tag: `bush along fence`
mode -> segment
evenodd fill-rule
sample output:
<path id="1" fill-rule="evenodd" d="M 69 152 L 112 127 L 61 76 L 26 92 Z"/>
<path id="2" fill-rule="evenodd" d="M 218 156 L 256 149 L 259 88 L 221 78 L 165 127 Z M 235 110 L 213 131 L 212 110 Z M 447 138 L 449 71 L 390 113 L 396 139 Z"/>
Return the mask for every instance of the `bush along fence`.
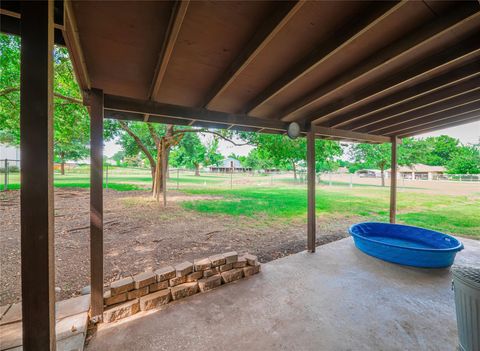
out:
<path id="1" fill-rule="evenodd" d="M 167 266 L 159 269 L 154 272 L 145 272 L 115 281 L 110 284 L 110 289 L 104 295 L 104 305 L 106 306 L 103 317 L 103 322 L 108 323 L 130 316 L 139 312 L 158 308 L 169 303 L 195 294 L 199 292 L 205 292 L 220 286 L 260 272 L 260 264 L 255 255 L 247 254 L 239 256 L 236 251 L 215 255 L 208 258 L 200 259 L 193 262 L 184 262 L 174 266 Z"/>

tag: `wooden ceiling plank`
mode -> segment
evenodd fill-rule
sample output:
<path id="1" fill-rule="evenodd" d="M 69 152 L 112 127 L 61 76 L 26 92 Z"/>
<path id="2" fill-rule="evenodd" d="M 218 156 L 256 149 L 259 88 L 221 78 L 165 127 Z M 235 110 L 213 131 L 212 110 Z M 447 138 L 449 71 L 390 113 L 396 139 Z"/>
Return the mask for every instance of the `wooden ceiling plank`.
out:
<path id="1" fill-rule="evenodd" d="M 361 63 L 335 77 L 311 92 L 305 95 L 285 108 L 282 112 L 282 120 L 287 120 L 292 114 L 300 112 L 320 99 L 333 93 L 357 80 L 364 78 L 368 75 L 378 70 L 382 70 L 397 60 L 406 57 L 423 46 L 428 44 L 432 41 L 442 37 L 449 37 L 458 29 L 465 25 L 473 23 L 480 23 L 480 12 L 477 12 L 477 8 L 469 4 L 464 7 L 459 7 L 459 10 L 452 11 L 446 16 L 438 17 L 415 30 L 401 39 L 389 45 Z"/>
<path id="2" fill-rule="evenodd" d="M 290 20 L 306 2 L 302 0 L 293 2 L 279 2 L 278 8 L 274 12 L 263 24 L 239 55 L 235 59 L 209 92 L 208 92 L 202 105 L 206 108 L 211 107 L 215 99 L 223 93 L 235 80 L 241 73 L 255 58 Z"/>
<path id="3" fill-rule="evenodd" d="M 297 64 L 282 75 L 247 104 L 245 108 L 245 113 L 251 113 L 258 107 L 265 103 L 316 68 L 334 54 L 357 38 L 365 32 L 369 30 L 379 22 L 405 5 L 405 2 L 395 3 L 397 2 L 386 2 L 381 5 L 377 4 L 363 13 L 357 16 L 355 20 L 351 21 L 329 39 L 301 60 Z"/>
<path id="4" fill-rule="evenodd" d="M 397 135 L 402 132 L 423 126 L 433 122 L 437 122 L 448 120 L 454 118 L 461 119 L 480 115 L 480 102 L 477 101 L 467 106 L 462 106 L 457 109 L 461 112 L 459 113 L 455 113 L 455 109 L 424 117 L 413 120 L 408 121 L 399 125 L 386 129 L 380 134 L 384 135 Z"/>
<path id="5" fill-rule="evenodd" d="M 480 44 L 474 35 L 469 40 L 465 40 L 461 43 L 438 54 L 433 58 L 429 57 L 417 63 L 374 84 L 369 85 L 356 94 L 349 96 L 349 100 L 341 99 L 323 107 L 308 116 L 304 121 L 316 124 L 322 124 L 329 118 L 318 117 L 335 112 L 335 108 L 342 109 L 343 107 L 354 106 L 362 101 L 375 99 L 378 95 L 387 93 L 390 91 L 394 92 L 404 86 L 408 87 L 413 84 L 418 80 L 422 81 L 441 72 L 448 70 L 450 66 L 455 66 L 473 61 L 478 62 L 480 55 Z M 354 115 L 347 115 L 344 121 L 353 121 L 360 118 Z M 415 86 L 414 88 L 410 90 L 416 90 Z"/>
<path id="6" fill-rule="evenodd" d="M 480 87 L 477 88 L 463 94 L 441 102 L 413 111 L 403 115 L 399 116 L 365 127 L 352 129 L 348 128 L 350 130 L 354 130 L 362 132 L 377 132 L 386 128 L 400 124 L 406 121 L 416 119 L 425 116 L 430 115 L 444 111 L 447 111 L 460 106 L 469 104 L 480 99 Z"/>
<path id="7" fill-rule="evenodd" d="M 407 115 L 411 112 L 421 109 L 425 109 L 426 107 L 440 103 L 440 102 L 450 100 L 456 97 L 467 93 L 471 91 L 478 90 L 480 85 L 480 77 L 477 76 L 459 84 L 440 89 L 430 94 L 425 95 L 419 98 L 400 104 L 394 106 L 369 115 L 363 118 L 355 120 L 351 122 L 349 121 L 342 123 L 342 128 L 351 130 L 355 130 L 380 124 L 385 121 L 388 121 L 398 116 Z"/>
<path id="8" fill-rule="evenodd" d="M 159 94 L 162 82 L 172 54 L 189 5 L 189 0 L 182 0 L 174 3 L 169 23 L 159 56 L 159 57 L 149 94 L 149 98 L 153 100 L 157 99 Z"/>
<path id="9" fill-rule="evenodd" d="M 381 143 L 390 142 L 390 138 L 385 136 L 362 133 L 345 130 L 331 128 L 319 126 L 312 126 L 314 129 L 316 135 L 323 136 L 331 137 L 350 140 L 361 141 L 366 141 L 370 142 Z"/>
<path id="10" fill-rule="evenodd" d="M 479 116 L 473 117 L 457 120 L 453 122 L 445 123 L 440 122 L 440 123 L 433 126 L 418 129 L 411 131 L 407 133 L 403 133 L 397 136 L 402 138 L 414 136 L 416 135 L 434 131 L 442 129 L 449 128 L 457 126 L 462 125 L 480 120 L 480 114 Z"/>
<path id="11" fill-rule="evenodd" d="M 322 117 L 315 120 L 318 124 L 331 127 L 341 127 L 351 122 L 368 116 L 374 113 L 382 111 L 392 107 L 421 97 L 441 89 L 463 81 L 480 75 L 480 60 L 445 73 L 430 80 L 420 83 L 413 88 L 409 86 L 400 91 L 391 94 L 384 97 L 361 106 L 354 110 L 340 115 L 336 114 L 335 117 L 329 119 L 328 115 Z M 336 105 L 343 105 L 343 107 L 352 106 L 356 104 L 360 100 L 356 100 L 353 104 L 337 102 Z"/>

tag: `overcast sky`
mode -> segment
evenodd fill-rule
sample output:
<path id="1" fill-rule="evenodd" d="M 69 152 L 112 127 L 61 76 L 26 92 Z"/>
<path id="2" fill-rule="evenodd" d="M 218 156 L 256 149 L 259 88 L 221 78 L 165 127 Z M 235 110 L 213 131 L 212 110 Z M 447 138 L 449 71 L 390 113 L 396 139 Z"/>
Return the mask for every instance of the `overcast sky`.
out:
<path id="1" fill-rule="evenodd" d="M 463 144 L 472 143 L 478 143 L 480 138 L 480 121 L 475 122 L 455 127 L 445 129 L 434 132 L 419 135 L 418 138 L 423 138 L 431 136 L 449 135 L 450 136 L 459 139 Z M 252 148 L 251 146 L 235 146 L 228 142 L 220 139 L 219 146 L 219 150 L 225 157 L 232 153 L 243 156 L 247 155 Z M 106 142 L 105 149 L 105 155 L 111 157 L 116 152 L 120 150 L 120 148 L 114 141 Z M 208 140 L 211 136 L 206 136 L 203 140 Z"/>

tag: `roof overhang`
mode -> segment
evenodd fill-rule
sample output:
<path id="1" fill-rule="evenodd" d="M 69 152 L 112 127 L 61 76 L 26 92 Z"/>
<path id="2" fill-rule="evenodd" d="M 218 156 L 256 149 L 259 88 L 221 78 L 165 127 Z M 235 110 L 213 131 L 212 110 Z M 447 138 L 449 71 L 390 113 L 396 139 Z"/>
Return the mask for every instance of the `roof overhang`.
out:
<path id="1" fill-rule="evenodd" d="M 480 4 L 476 2 L 439 1 L 365 2 L 348 1 L 298 2 L 203 1 L 157 2 L 118 1 L 114 2 L 67 1 L 55 1 L 56 43 L 67 45 L 80 87 L 87 93 L 93 87 L 105 92 L 105 118 L 112 118 L 273 133 L 284 133 L 290 122 L 298 122 L 303 133 L 315 127 L 317 136 L 338 140 L 385 142 L 394 137 L 407 137 L 480 119 Z M 21 7 L 18 1 L 1 2 L 2 32 L 21 34 Z"/>

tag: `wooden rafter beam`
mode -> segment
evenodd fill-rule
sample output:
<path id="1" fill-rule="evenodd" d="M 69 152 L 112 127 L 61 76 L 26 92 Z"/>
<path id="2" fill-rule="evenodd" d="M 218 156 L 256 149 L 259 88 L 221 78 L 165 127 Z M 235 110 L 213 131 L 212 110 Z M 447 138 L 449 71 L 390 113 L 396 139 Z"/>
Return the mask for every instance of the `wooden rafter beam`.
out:
<path id="1" fill-rule="evenodd" d="M 348 24 L 343 26 L 332 38 L 318 46 L 318 47 L 289 70 L 283 73 L 280 78 L 275 81 L 247 104 L 245 108 L 245 113 L 250 113 L 271 99 L 319 66 L 334 54 L 353 41 L 360 35 L 369 30 L 378 23 L 405 5 L 404 2 L 397 3 L 395 2 L 386 2 L 381 5 L 377 4 L 352 20 Z"/>
<path id="2" fill-rule="evenodd" d="M 369 133 L 377 133 L 383 129 L 397 125 L 410 120 L 418 119 L 418 118 L 439 113 L 443 111 L 448 111 L 464 105 L 467 105 L 473 102 L 480 100 L 480 86 L 475 89 L 447 100 L 441 101 L 441 102 L 423 107 L 414 111 L 399 115 L 362 128 L 347 128 L 350 130 Z"/>
<path id="3" fill-rule="evenodd" d="M 145 114 L 128 112 L 122 111 L 110 110 L 106 109 L 104 115 L 104 119 L 111 119 L 127 121 L 136 121 L 145 122 Z M 192 125 L 194 122 L 194 120 L 172 118 L 154 115 L 149 115 L 148 122 L 155 123 L 167 124 L 178 125 Z"/>
<path id="4" fill-rule="evenodd" d="M 80 43 L 78 27 L 73 9 L 71 0 L 64 0 L 65 14 L 65 27 L 63 32 L 66 44 L 69 49 L 70 57 L 72 61 L 73 67 L 77 67 L 74 71 L 78 83 L 79 83 L 81 90 L 91 90 L 91 83 L 82 47 Z"/>
<path id="5" fill-rule="evenodd" d="M 376 135 L 364 133 L 355 132 L 351 131 L 318 126 L 312 126 L 317 136 L 322 136 L 333 137 L 338 139 L 351 140 L 355 141 L 364 142 L 383 143 L 390 142 L 390 138 L 380 135 Z"/>
<path id="6" fill-rule="evenodd" d="M 104 102 L 105 110 L 127 112 L 135 114 L 139 114 L 141 121 L 146 113 L 150 115 L 149 121 L 153 120 L 154 116 L 159 116 L 164 118 L 168 118 L 174 122 L 183 120 L 189 122 L 194 119 L 197 123 L 204 122 L 221 125 L 225 127 L 233 124 L 245 127 L 254 127 L 285 131 L 288 127 L 288 123 L 274 120 L 257 118 L 244 115 L 208 110 L 204 108 L 197 108 L 160 103 L 149 100 L 142 100 L 116 96 L 106 94 Z M 180 123 L 171 123 L 175 125 Z"/>
<path id="7" fill-rule="evenodd" d="M 21 36 L 21 17 L 20 13 L 14 12 L 6 9 L 0 8 L 0 32 L 7 34 L 18 36 Z M 62 34 L 63 27 L 63 23 L 54 23 L 54 44 L 61 46 L 65 46 L 65 42 L 64 38 Z M 2 2 L 2 4 L 6 2 Z"/>
<path id="8" fill-rule="evenodd" d="M 184 125 L 226 129 L 256 131 L 260 130 L 267 133 L 285 133 L 288 128 L 289 123 L 276 120 L 257 118 L 241 114 L 233 114 L 222 112 L 208 110 L 204 108 L 197 108 L 166 104 L 156 102 L 149 100 L 141 100 L 105 94 L 104 98 L 105 118 L 114 119 L 140 121 L 144 121 L 144 115 L 149 114 L 149 122 L 179 125 Z M 383 136 L 315 126 L 315 134 L 319 137 L 330 137 L 334 139 L 378 143 L 389 142 L 389 138 Z M 307 128 L 301 127 L 302 133 L 307 133 Z"/>
<path id="9" fill-rule="evenodd" d="M 442 129 L 449 128 L 473 122 L 480 121 L 480 114 L 474 117 L 470 117 L 463 119 L 456 119 L 452 121 L 442 121 L 438 123 L 433 123 L 427 126 L 422 126 L 421 128 L 417 128 L 407 132 L 402 132 L 397 136 L 402 138 L 409 137 Z"/>
<path id="10" fill-rule="evenodd" d="M 480 12 L 477 12 L 477 7 L 468 4 L 452 12 L 446 16 L 438 17 L 431 21 L 397 41 L 389 45 L 361 63 L 333 78 L 299 99 L 295 101 L 284 109 L 282 120 L 289 120 L 311 106 L 319 100 L 336 92 L 340 89 L 345 87 L 378 71 L 384 70 L 389 66 L 410 55 L 414 52 L 436 41 L 440 41 L 444 38 L 451 38 L 452 33 L 461 32 L 462 28 L 474 28 L 480 25 Z"/>
<path id="11" fill-rule="evenodd" d="M 455 46 L 449 48 L 438 54 L 434 58 L 429 57 L 409 67 L 365 88 L 358 92 L 350 95 L 348 99 L 339 99 L 327 105 L 312 113 L 305 118 L 305 122 L 311 122 L 317 124 L 324 124 L 334 126 L 332 121 L 331 125 L 327 123 L 330 119 L 328 115 L 346 108 L 352 108 L 366 101 L 371 101 L 385 94 L 396 94 L 398 90 L 404 88 L 408 89 L 417 81 L 422 81 L 443 72 L 447 72 L 460 65 L 471 62 L 477 62 L 480 55 L 480 43 L 476 39 L 476 35 Z M 355 119 L 356 114 L 345 115 L 344 120 Z M 376 108 L 381 108 L 381 104 Z"/>
<path id="12" fill-rule="evenodd" d="M 230 86 L 240 74 L 255 58 L 262 50 L 277 34 L 289 21 L 303 5 L 305 0 L 292 2 L 278 2 L 278 7 L 273 13 L 263 24 L 243 50 L 236 58 L 207 94 L 204 101 L 203 106 L 209 109 L 216 98 Z"/>
<path id="13" fill-rule="evenodd" d="M 169 62 L 184 19 L 189 5 L 189 0 L 183 0 L 174 3 L 168 27 L 159 57 L 153 81 L 150 89 L 149 98 L 153 100 L 157 99 L 164 76 Z"/>
<path id="14" fill-rule="evenodd" d="M 413 89 L 409 85 L 404 89 L 368 103 L 348 112 L 341 114 L 336 113 L 333 118 L 325 116 L 316 120 L 321 125 L 338 128 L 377 112 L 384 111 L 389 108 L 396 106 L 421 97 L 444 88 L 457 84 L 469 79 L 480 75 L 480 61 L 475 61 L 469 64 L 448 72 L 419 84 Z M 346 103 L 342 106 L 353 106 L 355 103 L 348 105 Z"/>
<path id="15" fill-rule="evenodd" d="M 356 119 L 352 122 L 346 122 L 342 123 L 342 128 L 352 130 L 361 130 L 370 126 L 381 125 L 389 125 L 392 119 L 408 119 L 409 113 L 419 110 L 425 111 L 429 106 L 433 106 L 443 102 L 454 104 L 455 98 L 458 96 L 464 95 L 472 91 L 478 90 L 480 86 L 480 77 L 475 77 L 460 84 L 450 86 L 436 91 L 430 94 L 421 97 L 380 111 L 369 115 L 363 118 Z M 375 128 L 370 129 L 375 131 Z"/>

